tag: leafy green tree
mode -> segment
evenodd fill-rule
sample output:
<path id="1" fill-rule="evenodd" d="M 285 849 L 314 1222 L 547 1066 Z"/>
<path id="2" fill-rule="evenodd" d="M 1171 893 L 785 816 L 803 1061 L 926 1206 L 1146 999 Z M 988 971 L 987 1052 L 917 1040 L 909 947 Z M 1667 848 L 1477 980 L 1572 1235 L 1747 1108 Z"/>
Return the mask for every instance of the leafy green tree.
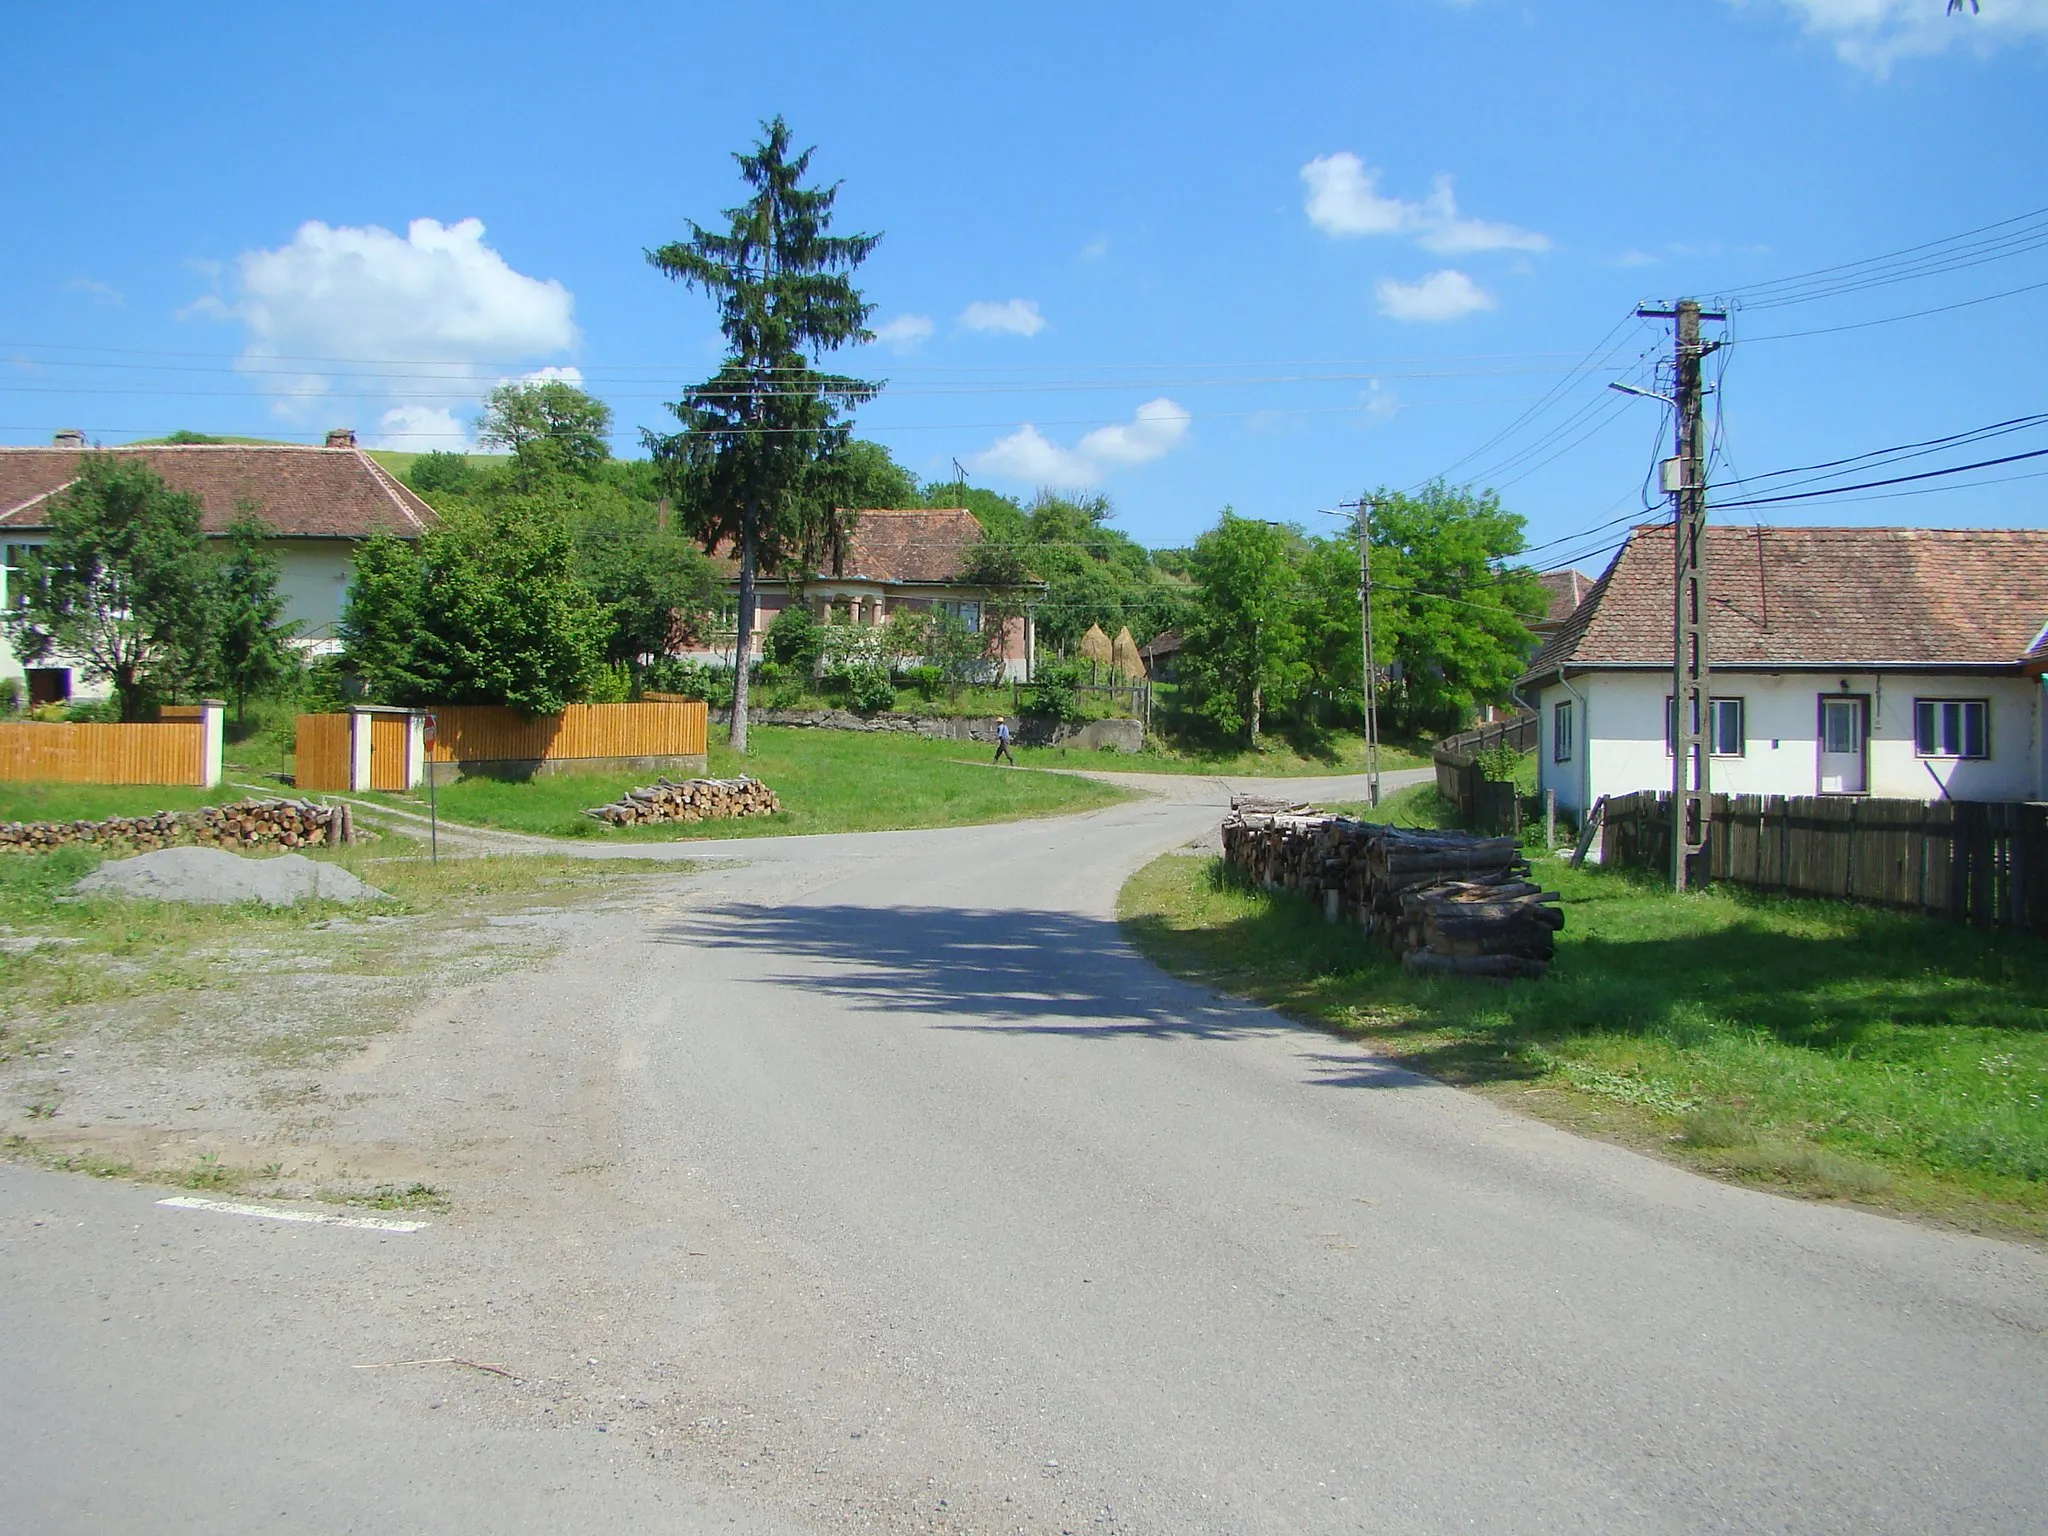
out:
<path id="1" fill-rule="evenodd" d="M 406 477 L 413 490 L 425 497 L 432 498 L 444 495 L 465 495 L 476 489 L 481 477 L 466 455 L 456 452 L 434 450 L 422 454 L 412 462 Z"/>
<path id="2" fill-rule="evenodd" d="M 702 627 L 703 616 L 715 606 L 721 584 L 714 568 L 690 540 L 660 522 L 653 507 L 632 500 L 609 484 L 596 484 L 571 501 L 570 519 L 576 551 L 576 570 L 585 587 L 610 616 L 602 650 L 608 665 L 638 668 L 645 658 L 662 656 Z"/>
<path id="3" fill-rule="evenodd" d="M 1300 691 L 1308 677 L 1297 619 L 1295 560 L 1300 535 L 1265 522 L 1242 518 L 1226 509 L 1218 525 L 1198 538 L 1189 560 L 1195 586 L 1181 657 L 1181 676 L 1195 712 L 1219 730 L 1258 745 L 1268 712 L 1284 709 Z"/>
<path id="4" fill-rule="evenodd" d="M 78 659 L 87 678 L 112 682 L 123 721 L 143 720 L 157 694 L 189 680 L 193 659 L 205 656 L 211 605 L 206 599 L 211 574 L 200 531 L 200 504 L 194 496 L 172 490 L 145 465 L 102 454 L 86 454 L 74 484 L 52 503 L 51 538 L 29 554 L 19 584 L 21 602 L 5 616 L 5 627 L 18 656 L 28 665 L 58 655 Z"/>
<path id="5" fill-rule="evenodd" d="M 234 706 L 237 725 L 244 722 L 248 697 L 272 688 L 297 671 L 289 641 L 299 626 L 283 621 L 285 603 L 277 588 L 281 566 L 270 545 L 276 531 L 251 509 L 245 507 L 225 531 L 226 546 L 209 583 L 212 617 L 211 648 L 214 673 Z"/>
<path id="6" fill-rule="evenodd" d="M 1391 733 L 1444 734 L 1462 728 L 1480 704 L 1505 702 L 1533 644 L 1528 623 L 1545 612 L 1546 598 L 1536 571 L 1509 563 L 1524 547 L 1524 519 L 1501 508 L 1497 495 L 1435 482 L 1413 495 L 1382 490 L 1370 496 L 1376 645 L 1397 662 L 1399 675 L 1382 696 L 1381 707 Z"/>
<path id="7" fill-rule="evenodd" d="M 731 741 L 736 750 L 746 750 L 748 668 L 755 614 L 755 578 L 815 550 L 818 540 L 817 465 L 843 449 L 851 429 L 843 413 L 877 395 L 880 385 L 815 370 L 811 356 L 872 338 L 865 325 L 871 310 L 849 276 L 877 246 L 879 235 L 829 236 L 838 186 L 805 187 L 812 150 L 792 155 L 790 130 L 778 115 L 752 151 L 734 157 L 753 196 L 726 213 L 728 228 L 718 232 L 691 221 L 689 237 L 646 253 L 656 268 L 715 299 L 729 351 L 718 373 L 669 406 L 683 430 L 667 436 L 648 434 L 649 448 L 664 465 L 708 552 L 727 541 L 739 555 L 739 599 Z"/>
<path id="8" fill-rule="evenodd" d="M 1317 725 L 1362 722 L 1362 625 L 1357 547 L 1354 542 L 1339 537 L 1308 540 L 1299 552 L 1296 576 L 1296 625 L 1301 637 L 1301 657 L 1308 669 L 1309 679 L 1299 702 Z"/>
<path id="9" fill-rule="evenodd" d="M 490 393 L 479 421 L 478 442 L 504 448 L 512 454 L 514 478 L 528 486 L 560 472 L 590 478 L 608 458 L 612 413 L 607 405 L 563 379 L 512 381 L 497 387 Z"/>
<path id="10" fill-rule="evenodd" d="M 342 631 L 350 655 L 377 698 L 393 704 L 497 703 L 531 716 L 558 711 L 597 684 L 610 616 L 579 580 L 568 518 L 558 503 L 529 496 L 488 508 L 458 508 L 422 537 L 416 551 L 391 538 L 376 538 L 361 547 Z"/>

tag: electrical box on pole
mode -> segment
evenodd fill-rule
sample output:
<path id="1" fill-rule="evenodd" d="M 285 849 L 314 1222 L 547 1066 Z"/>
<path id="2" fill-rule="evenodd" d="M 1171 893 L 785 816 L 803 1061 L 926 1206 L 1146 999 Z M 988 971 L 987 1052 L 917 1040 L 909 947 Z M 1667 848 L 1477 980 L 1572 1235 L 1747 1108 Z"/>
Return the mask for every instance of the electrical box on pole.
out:
<path id="1" fill-rule="evenodd" d="M 1702 320 L 1724 321 L 1725 312 L 1703 311 L 1696 300 L 1685 299 L 1671 309 L 1638 308 L 1638 316 L 1674 321 L 1673 403 L 1675 407 L 1674 458 L 1664 461 L 1662 484 L 1673 499 L 1674 565 L 1673 618 L 1674 645 L 1670 731 L 1673 765 L 1671 880 L 1675 890 L 1686 889 L 1689 859 L 1706 848 L 1710 820 L 1712 731 L 1705 533 L 1707 512 L 1702 360 L 1722 344 L 1700 339 Z"/>

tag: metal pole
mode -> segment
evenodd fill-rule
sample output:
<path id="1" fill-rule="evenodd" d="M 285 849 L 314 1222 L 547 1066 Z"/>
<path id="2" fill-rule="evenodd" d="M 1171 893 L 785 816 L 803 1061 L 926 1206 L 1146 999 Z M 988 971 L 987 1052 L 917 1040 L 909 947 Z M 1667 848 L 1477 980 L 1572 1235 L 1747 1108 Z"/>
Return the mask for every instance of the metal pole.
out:
<path id="1" fill-rule="evenodd" d="M 1377 694 L 1371 593 L 1370 526 L 1371 500 L 1362 499 L 1359 504 L 1358 529 L 1361 577 L 1362 633 L 1362 674 L 1365 704 L 1366 741 L 1370 804 L 1377 807 L 1381 799 L 1377 720 Z"/>
<path id="2" fill-rule="evenodd" d="M 436 778 L 431 761 L 427 765 L 427 776 L 429 787 L 430 809 L 430 863 L 438 865 L 438 828 Z"/>

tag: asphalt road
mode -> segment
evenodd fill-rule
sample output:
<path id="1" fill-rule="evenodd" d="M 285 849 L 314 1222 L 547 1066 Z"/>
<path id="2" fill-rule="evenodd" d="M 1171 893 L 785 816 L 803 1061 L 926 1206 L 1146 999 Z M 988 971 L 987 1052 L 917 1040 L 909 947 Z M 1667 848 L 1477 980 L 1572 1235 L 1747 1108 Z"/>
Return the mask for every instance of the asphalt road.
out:
<path id="1" fill-rule="evenodd" d="M 746 843 L 672 901 L 544 968 L 439 1001 L 360 1075 L 364 1135 L 411 1138 L 449 1161 L 456 1210 L 414 1235 L 286 1225 L 156 1207 L 161 1191 L 0 1169 L 0 1528 L 23 1531 L 588 1531 L 632 1522 L 657 1531 L 1287 1532 L 2039 1532 L 2048 1526 L 2048 1254 L 1718 1185 L 1393 1070 L 1351 1047 L 1159 975 L 1120 942 L 1112 905 L 1126 873 L 1213 826 L 1220 785 L 1182 780 L 1160 799 L 1063 820 L 954 831 Z"/>

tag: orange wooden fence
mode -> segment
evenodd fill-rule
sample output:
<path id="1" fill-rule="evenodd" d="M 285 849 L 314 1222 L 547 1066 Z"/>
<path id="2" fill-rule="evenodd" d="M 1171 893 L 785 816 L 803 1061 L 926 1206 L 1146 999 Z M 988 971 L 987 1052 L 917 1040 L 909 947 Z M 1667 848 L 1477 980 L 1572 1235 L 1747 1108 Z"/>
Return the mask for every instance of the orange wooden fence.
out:
<path id="1" fill-rule="evenodd" d="M 294 784 L 300 791 L 350 791 L 352 746 L 350 716 L 342 714 L 297 715 L 296 722 Z"/>
<path id="2" fill-rule="evenodd" d="M 203 719 L 148 724 L 0 723 L 0 780 L 71 783 L 191 785 L 208 785 L 207 727 Z"/>
<path id="3" fill-rule="evenodd" d="M 560 714 L 527 719 L 506 708 L 494 706 L 436 706 L 432 711 L 437 720 L 437 739 L 427 750 L 432 762 L 521 761 L 680 756 L 705 754 L 708 732 L 708 707 L 702 700 L 616 704 L 570 705 Z"/>

